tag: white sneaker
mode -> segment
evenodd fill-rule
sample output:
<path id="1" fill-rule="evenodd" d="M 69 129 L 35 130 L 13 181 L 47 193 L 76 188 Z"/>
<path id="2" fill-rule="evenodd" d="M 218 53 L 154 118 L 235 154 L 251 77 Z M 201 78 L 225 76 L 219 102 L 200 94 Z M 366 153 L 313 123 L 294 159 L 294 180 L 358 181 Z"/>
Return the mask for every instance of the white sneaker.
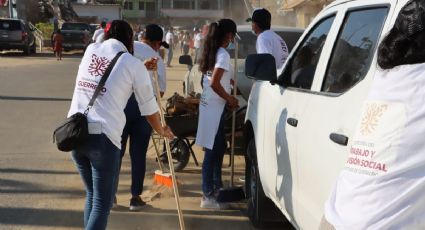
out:
<path id="1" fill-rule="evenodd" d="M 217 202 L 214 197 L 203 197 L 201 201 L 201 203 L 200 207 L 206 209 L 210 209 L 219 210 L 226 209 L 227 207 L 227 205 L 223 203 Z"/>

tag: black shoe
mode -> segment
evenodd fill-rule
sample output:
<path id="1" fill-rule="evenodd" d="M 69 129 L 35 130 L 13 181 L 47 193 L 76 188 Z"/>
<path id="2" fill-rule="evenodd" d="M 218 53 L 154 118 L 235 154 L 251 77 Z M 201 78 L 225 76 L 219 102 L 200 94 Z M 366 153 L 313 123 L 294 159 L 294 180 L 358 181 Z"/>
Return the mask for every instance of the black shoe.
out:
<path id="1" fill-rule="evenodd" d="M 143 201 L 140 197 L 141 196 L 136 196 L 138 197 L 132 197 L 130 201 L 130 205 L 129 210 L 132 211 L 140 211 L 146 204 L 147 203 Z"/>

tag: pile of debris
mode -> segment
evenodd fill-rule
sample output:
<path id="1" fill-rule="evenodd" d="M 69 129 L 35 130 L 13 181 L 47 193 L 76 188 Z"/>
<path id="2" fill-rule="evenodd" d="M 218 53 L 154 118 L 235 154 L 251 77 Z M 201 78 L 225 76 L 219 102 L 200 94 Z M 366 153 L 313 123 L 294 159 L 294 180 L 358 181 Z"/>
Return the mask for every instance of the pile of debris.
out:
<path id="1" fill-rule="evenodd" d="M 167 98 L 166 114 L 170 116 L 176 116 L 180 115 L 187 114 L 197 115 L 200 101 L 200 94 L 191 93 L 190 95 L 185 98 L 177 93 L 176 92 L 173 96 L 168 99 Z"/>

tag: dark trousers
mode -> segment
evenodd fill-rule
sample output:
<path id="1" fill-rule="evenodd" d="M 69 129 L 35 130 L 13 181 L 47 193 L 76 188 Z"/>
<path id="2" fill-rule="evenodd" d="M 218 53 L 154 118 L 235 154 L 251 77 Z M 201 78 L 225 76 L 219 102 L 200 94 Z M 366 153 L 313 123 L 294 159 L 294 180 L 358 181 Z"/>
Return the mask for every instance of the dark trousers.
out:
<path id="1" fill-rule="evenodd" d="M 224 123 L 224 111 L 221 117 L 217 133 L 215 137 L 214 146 L 213 144 L 213 149 L 205 149 L 205 154 L 204 159 L 202 165 L 202 189 L 204 196 L 213 196 L 214 192 L 223 187 L 222 180 L 222 166 L 224 155 L 226 148 L 225 138 Z"/>
<path id="2" fill-rule="evenodd" d="M 152 131 L 152 129 L 150 125 L 147 121 L 145 117 L 141 116 L 138 106 L 137 102 L 134 97 L 134 95 L 132 95 L 127 104 L 125 111 L 127 121 L 123 131 L 121 145 L 121 158 L 119 168 L 121 168 L 122 158 L 125 153 L 128 139 L 130 140 L 129 147 L 130 156 L 131 160 L 131 173 L 132 177 L 131 184 L 131 192 L 132 196 L 138 196 L 142 194 L 143 190 L 144 181 L 146 168 L 146 155 Z M 116 188 L 118 188 L 118 182 L 117 180 Z"/>

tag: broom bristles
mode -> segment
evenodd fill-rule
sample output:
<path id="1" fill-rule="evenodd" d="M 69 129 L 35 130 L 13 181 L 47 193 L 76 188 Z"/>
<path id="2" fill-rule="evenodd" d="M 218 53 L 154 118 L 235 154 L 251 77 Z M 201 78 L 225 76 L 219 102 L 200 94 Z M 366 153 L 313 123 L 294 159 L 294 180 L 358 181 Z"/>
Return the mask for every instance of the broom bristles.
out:
<path id="1" fill-rule="evenodd" d="M 163 185 L 170 188 L 173 187 L 173 183 L 171 174 L 166 173 L 162 173 L 162 172 L 157 170 L 156 172 L 155 170 L 154 180 L 154 184 Z"/>

